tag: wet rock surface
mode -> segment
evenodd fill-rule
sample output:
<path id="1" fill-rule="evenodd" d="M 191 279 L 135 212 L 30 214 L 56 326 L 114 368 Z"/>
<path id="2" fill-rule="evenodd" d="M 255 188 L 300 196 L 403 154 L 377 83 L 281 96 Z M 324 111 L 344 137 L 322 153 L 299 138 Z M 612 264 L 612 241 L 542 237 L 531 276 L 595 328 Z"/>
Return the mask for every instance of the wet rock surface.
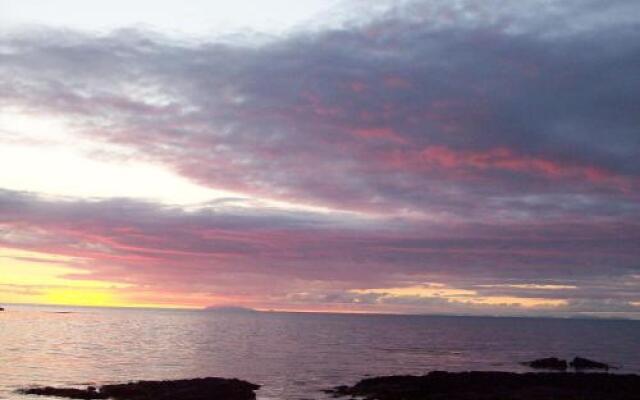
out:
<path id="1" fill-rule="evenodd" d="M 544 358 L 522 363 L 522 365 L 528 366 L 535 369 L 542 369 L 563 370 L 567 370 L 568 364 L 566 360 L 562 360 L 554 357 Z"/>
<path id="2" fill-rule="evenodd" d="M 30 395 L 37 395 L 59 397 L 74 399 L 103 399 L 126 400 L 252 400 L 256 399 L 255 392 L 261 386 L 237 379 L 211 378 L 196 379 L 164 381 L 142 381 L 123 384 L 105 385 L 97 388 L 89 387 L 85 389 L 42 387 L 31 388 L 20 390 L 19 393 Z"/>
<path id="3" fill-rule="evenodd" d="M 436 371 L 423 376 L 393 376 L 364 379 L 353 386 L 341 386 L 329 391 L 336 397 L 362 397 L 366 399 L 389 400 L 556 400 L 640 400 L 640 375 L 622 375 L 595 373 L 528 373 L 522 374 L 507 372 L 469 372 L 453 373 Z"/>
<path id="4" fill-rule="evenodd" d="M 570 367 L 576 370 L 603 370 L 607 371 L 610 369 L 618 369 L 608 364 L 580 357 L 576 357 L 569 363 L 565 360 L 554 357 L 550 357 L 548 358 L 543 358 L 521 363 L 523 365 L 536 369 L 542 369 L 563 371 Z"/>
<path id="5" fill-rule="evenodd" d="M 608 364 L 596 361 L 595 361 L 580 357 L 575 357 L 570 363 L 571 367 L 577 370 L 595 369 L 608 370 L 614 368 Z"/>
<path id="6" fill-rule="evenodd" d="M 54 397 L 62 397 L 72 399 L 103 399 L 107 398 L 94 390 L 86 389 L 65 388 L 43 387 L 39 387 L 37 388 L 24 389 L 17 391 L 21 394 L 49 396 Z"/>

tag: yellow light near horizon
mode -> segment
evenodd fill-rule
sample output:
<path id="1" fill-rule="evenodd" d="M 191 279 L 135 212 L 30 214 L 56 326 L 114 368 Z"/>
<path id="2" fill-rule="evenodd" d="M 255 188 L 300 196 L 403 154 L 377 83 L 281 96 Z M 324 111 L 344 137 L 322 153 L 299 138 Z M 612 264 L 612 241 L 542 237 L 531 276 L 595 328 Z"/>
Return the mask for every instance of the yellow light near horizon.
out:
<path id="1" fill-rule="evenodd" d="M 60 288 L 48 289 L 44 297 L 45 302 L 49 304 L 83 306 L 116 306 L 125 304 L 114 295 L 111 291 L 104 289 Z"/>
<path id="2" fill-rule="evenodd" d="M 71 257 L 7 248 L 0 248 L 0 303 L 23 303 L 80 306 L 109 307 L 179 308 L 200 308 L 208 305 L 211 300 L 211 296 L 195 293 L 178 295 L 138 289 L 132 290 L 134 285 L 91 279 L 78 279 L 88 272 L 65 264 L 80 261 Z M 69 274 L 76 275 L 74 279 L 67 278 Z"/>
<path id="3" fill-rule="evenodd" d="M 19 303 L 30 303 L 109 306 L 124 305 L 123 301 L 116 296 L 118 290 L 126 288 L 130 285 L 113 282 L 90 279 L 68 279 L 70 274 L 83 276 L 87 272 L 65 264 L 78 261 L 71 257 L 7 248 L 0 248 L 0 302 Z"/>
<path id="4" fill-rule="evenodd" d="M 458 296 L 468 296 L 477 294 L 477 291 L 449 287 L 440 283 L 428 283 L 428 284 L 403 287 L 372 289 L 359 289 L 351 290 L 352 293 L 363 294 L 378 294 L 393 297 L 441 297 L 446 298 Z"/>
<path id="5" fill-rule="evenodd" d="M 509 296 L 488 296 L 484 297 L 478 297 L 463 301 L 466 303 L 482 305 L 494 305 L 517 306 L 525 308 L 536 308 L 541 307 L 545 308 L 550 307 L 557 307 L 567 305 L 568 301 L 564 299 L 542 298 L 521 297 Z"/>
<path id="6" fill-rule="evenodd" d="M 0 284 L 4 285 L 25 286 L 69 286 L 85 288 L 122 288 L 128 286 L 120 283 L 87 279 L 68 279 L 67 275 L 82 275 L 88 272 L 65 264 L 76 261 L 73 257 L 62 256 L 16 249 L 0 248 Z"/>

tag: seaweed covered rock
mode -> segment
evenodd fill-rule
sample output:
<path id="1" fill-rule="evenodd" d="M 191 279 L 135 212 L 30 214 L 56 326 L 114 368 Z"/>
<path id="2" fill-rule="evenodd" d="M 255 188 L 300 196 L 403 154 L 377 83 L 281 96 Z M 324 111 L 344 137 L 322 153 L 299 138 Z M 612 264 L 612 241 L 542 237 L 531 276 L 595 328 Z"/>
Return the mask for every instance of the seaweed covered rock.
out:
<path id="1" fill-rule="evenodd" d="M 71 388 L 40 387 L 35 388 L 23 389 L 18 393 L 30 395 L 38 395 L 52 397 L 62 397 L 72 399 L 84 399 L 88 400 L 95 399 L 105 399 L 108 397 L 101 394 L 94 388 L 81 389 Z"/>
<path id="2" fill-rule="evenodd" d="M 640 400 L 640 375 L 549 373 L 528 373 L 522 374 L 507 372 L 469 372 L 453 373 L 437 371 L 423 376 L 393 376 L 364 379 L 353 386 L 342 386 L 335 388 L 332 392 L 335 397 L 363 397 L 367 399 L 388 400 L 556 400 Z"/>
<path id="3" fill-rule="evenodd" d="M 559 359 L 555 357 L 550 357 L 548 358 L 544 358 L 522 363 L 522 365 L 528 366 L 535 369 L 541 369 L 562 370 L 567 370 L 568 365 L 566 360 Z"/>
<path id="4" fill-rule="evenodd" d="M 154 381 L 142 381 L 123 384 L 104 385 L 98 388 L 90 387 L 85 389 L 45 387 L 25 389 L 18 391 L 23 394 L 62 397 L 72 399 L 154 400 L 252 400 L 256 399 L 255 392 L 261 386 L 237 379 L 211 378 L 199 378 L 201 379 Z"/>
<path id="5" fill-rule="evenodd" d="M 580 357 L 575 357 L 570 363 L 571 367 L 577 370 L 592 369 L 599 369 L 608 371 L 612 367 L 608 364 Z"/>

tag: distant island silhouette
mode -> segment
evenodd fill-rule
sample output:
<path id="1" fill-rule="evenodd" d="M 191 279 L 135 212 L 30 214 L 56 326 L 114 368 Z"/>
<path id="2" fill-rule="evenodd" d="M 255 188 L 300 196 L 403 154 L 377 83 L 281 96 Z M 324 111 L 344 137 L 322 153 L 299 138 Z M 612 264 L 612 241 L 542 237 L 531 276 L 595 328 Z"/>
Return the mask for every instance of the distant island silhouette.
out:
<path id="1" fill-rule="evenodd" d="M 203 311 L 208 312 L 212 312 L 228 314 L 247 314 L 258 313 L 259 311 L 251 308 L 239 306 L 211 306 L 203 309 Z"/>

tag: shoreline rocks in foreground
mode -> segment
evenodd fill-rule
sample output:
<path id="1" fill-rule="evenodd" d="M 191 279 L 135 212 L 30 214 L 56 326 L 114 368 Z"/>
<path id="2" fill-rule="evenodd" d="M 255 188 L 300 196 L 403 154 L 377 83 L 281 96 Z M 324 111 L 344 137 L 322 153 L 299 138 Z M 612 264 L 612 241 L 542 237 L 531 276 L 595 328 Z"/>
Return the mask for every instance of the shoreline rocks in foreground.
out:
<path id="1" fill-rule="evenodd" d="M 435 371 L 423 376 L 390 376 L 364 379 L 353 386 L 339 386 L 327 392 L 336 397 L 362 397 L 366 399 L 387 400 L 555 400 L 640 400 L 640 376 L 597 373 L 525 373 L 478 371 L 454 373 Z"/>
<path id="2" fill-rule="evenodd" d="M 210 377 L 195 379 L 163 381 L 143 381 L 120 384 L 105 385 L 98 387 L 89 387 L 85 389 L 44 387 L 37 387 L 18 390 L 20 394 L 60 397 L 72 399 L 83 399 L 87 400 L 98 399 L 131 400 L 256 400 L 255 392 L 260 386 L 242 380 Z"/>

